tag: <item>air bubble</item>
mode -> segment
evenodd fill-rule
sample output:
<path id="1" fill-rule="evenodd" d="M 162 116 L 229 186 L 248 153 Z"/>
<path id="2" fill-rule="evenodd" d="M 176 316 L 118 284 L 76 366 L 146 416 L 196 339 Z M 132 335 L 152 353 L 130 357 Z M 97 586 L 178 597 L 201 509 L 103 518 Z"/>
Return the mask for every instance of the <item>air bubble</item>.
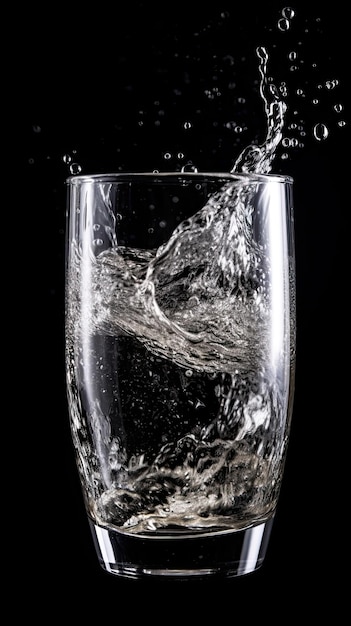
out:
<path id="1" fill-rule="evenodd" d="M 67 164 L 71 163 L 72 159 L 72 157 L 68 154 L 64 154 L 62 158 L 63 162 Z"/>
<path id="2" fill-rule="evenodd" d="M 291 51 L 288 56 L 289 60 L 293 61 L 297 59 L 297 55 L 296 51 Z"/>
<path id="3" fill-rule="evenodd" d="M 100 225 L 98 224 L 94 224 L 93 226 L 93 230 L 96 231 L 100 230 Z"/>
<path id="4" fill-rule="evenodd" d="M 185 121 L 183 125 L 184 129 L 188 130 L 189 129 L 192 127 L 192 123 L 189 121 Z"/>
<path id="5" fill-rule="evenodd" d="M 314 126 L 313 131 L 314 136 L 318 141 L 322 141 L 324 140 L 328 137 L 329 133 L 329 131 L 325 124 L 321 123 L 318 123 Z"/>
<path id="6" fill-rule="evenodd" d="M 184 158 L 184 153 L 180 152 L 177 154 L 177 158 L 181 160 L 182 159 Z"/>
<path id="7" fill-rule="evenodd" d="M 164 159 L 168 160 L 171 159 L 171 153 L 167 152 L 164 154 Z"/>
<path id="8" fill-rule="evenodd" d="M 343 110 L 343 105 L 341 104 L 335 104 L 334 107 L 333 107 L 336 112 L 339 113 Z"/>
<path id="9" fill-rule="evenodd" d="M 187 369 L 185 372 L 185 374 L 187 377 L 191 377 L 193 375 L 193 371 L 191 369 Z"/>
<path id="10" fill-rule="evenodd" d="M 93 240 L 93 244 L 98 247 L 103 245 L 103 240 L 99 238 Z"/>

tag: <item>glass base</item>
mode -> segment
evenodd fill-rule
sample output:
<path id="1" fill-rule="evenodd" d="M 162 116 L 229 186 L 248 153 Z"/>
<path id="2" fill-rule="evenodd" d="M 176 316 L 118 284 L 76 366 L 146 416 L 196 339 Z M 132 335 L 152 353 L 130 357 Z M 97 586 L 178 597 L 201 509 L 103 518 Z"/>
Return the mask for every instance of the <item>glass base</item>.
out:
<path id="1" fill-rule="evenodd" d="M 135 579 L 160 577 L 181 580 L 197 579 L 213 577 L 224 578 L 241 576 L 257 570 L 263 564 L 273 523 L 273 518 L 255 526 L 235 531 L 229 530 L 196 534 L 154 534 L 139 536 L 120 532 L 116 530 L 99 526 L 89 519 L 90 526 L 100 564 L 105 571 L 118 576 Z"/>

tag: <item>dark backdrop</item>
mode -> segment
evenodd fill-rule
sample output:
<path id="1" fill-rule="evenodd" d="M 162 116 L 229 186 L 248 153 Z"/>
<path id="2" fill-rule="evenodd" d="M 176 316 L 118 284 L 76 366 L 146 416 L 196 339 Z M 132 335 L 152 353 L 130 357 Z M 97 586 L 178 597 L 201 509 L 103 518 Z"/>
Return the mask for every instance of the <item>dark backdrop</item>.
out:
<path id="1" fill-rule="evenodd" d="M 18 231 L 24 233 L 21 306 L 29 339 L 21 364 L 26 391 L 18 393 L 17 435 L 26 450 L 20 489 L 26 504 L 21 503 L 19 555 L 10 580 L 26 594 L 25 607 L 35 615 L 42 614 L 45 597 L 57 611 L 81 611 L 82 620 L 96 612 L 118 619 L 144 620 L 206 618 L 208 610 L 221 619 L 242 616 L 277 622 L 279 613 L 318 611 L 327 603 L 336 613 L 342 604 L 343 579 L 340 570 L 348 553 L 344 540 L 346 512 L 348 390 L 345 375 L 348 274 L 345 269 L 349 215 L 349 96 L 347 20 L 342 1 L 324 6 L 301 2 L 290 5 L 296 14 L 283 23 L 285 3 L 215 3 L 205 7 L 200 3 L 151 3 L 131 1 L 115 8 L 84 5 L 80 11 L 61 5 L 24 8 L 16 22 L 16 57 L 12 59 L 9 87 L 18 108 L 16 127 L 20 132 L 17 148 L 24 173 L 18 186 L 20 197 Z M 293 175 L 296 230 L 297 291 L 297 373 L 293 425 L 281 496 L 266 560 L 260 571 L 246 577 L 218 583 L 158 583 L 120 580 L 103 572 L 97 562 L 84 511 L 69 429 L 64 376 L 64 278 L 65 178 L 74 172 L 178 170 L 190 162 L 202 171 L 229 171 L 243 146 L 264 140 L 266 126 L 258 85 L 257 45 L 266 45 L 269 55 L 269 72 L 277 86 L 286 83 L 288 109 L 284 136 L 298 145 L 279 148 L 273 171 Z M 317 141 L 312 130 L 320 122 L 328 128 L 328 138 Z"/>

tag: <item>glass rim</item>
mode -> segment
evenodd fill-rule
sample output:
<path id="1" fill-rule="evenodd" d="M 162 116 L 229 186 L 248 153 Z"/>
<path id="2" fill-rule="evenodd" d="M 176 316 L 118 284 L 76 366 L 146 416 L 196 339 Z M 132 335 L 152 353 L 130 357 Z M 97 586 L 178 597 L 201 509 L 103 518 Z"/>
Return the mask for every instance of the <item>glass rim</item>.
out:
<path id="1" fill-rule="evenodd" d="M 206 178 L 258 182 L 266 183 L 271 182 L 293 184 L 293 179 L 290 175 L 280 174 L 262 174 L 247 172 L 201 172 L 197 171 L 177 172 L 173 171 L 161 172 L 143 172 L 124 172 L 96 174 L 88 174 L 84 175 L 78 174 L 66 178 L 66 184 L 70 185 L 99 182 L 104 183 L 125 182 L 149 180 L 154 179 L 171 179 L 176 180 L 183 179 L 202 179 Z"/>

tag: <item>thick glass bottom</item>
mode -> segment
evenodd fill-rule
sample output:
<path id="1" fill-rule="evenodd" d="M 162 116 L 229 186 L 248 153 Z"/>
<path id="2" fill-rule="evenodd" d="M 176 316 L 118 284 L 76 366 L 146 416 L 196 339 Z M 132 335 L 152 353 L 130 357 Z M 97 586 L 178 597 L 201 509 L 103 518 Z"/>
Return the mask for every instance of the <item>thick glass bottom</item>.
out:
<path id="1" fill-rule="evenodd" d="M 230 530 L 198 533 L 175 533 L 171 531 L 140 536 L 124 533 L 117 530 L 100 526 L 89 519 L 96 550 L 100 564 L 106 572 L 122 577 L 135 579 L 160 577 L 181 580 L 198 579 L 211 577 L 224 578 L 241 576 L 257 570 L 263 564 L 273 523 L 273 518 L 254 526 L 236 531 Z"/>

